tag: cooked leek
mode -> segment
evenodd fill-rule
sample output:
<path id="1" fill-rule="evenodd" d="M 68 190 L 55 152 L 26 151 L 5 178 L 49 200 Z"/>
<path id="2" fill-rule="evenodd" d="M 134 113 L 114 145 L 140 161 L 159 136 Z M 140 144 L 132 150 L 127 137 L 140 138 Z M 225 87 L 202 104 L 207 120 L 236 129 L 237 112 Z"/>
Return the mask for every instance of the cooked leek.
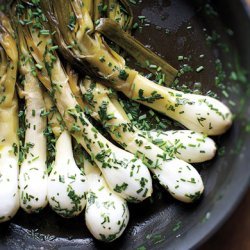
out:
<path id="1" fill-rule="evenodd" d="M 155 84 L 141 75 L 137 75 L 133 85 L 133 93 L 131 94 L 131 98 L 164 114 L 179 122 L 192 131 L 199 132 L 212 136 L 223 134 L 229 129 L 232 123 L 232 115 L 228 107 L 221 102 L 211 97 L 193 94 L 188 94 Z M 145 88 L 142 89 L 142 83 Z"/>
<path id="2" fill-rule="evenodd" d="M 98 33 L 94 32 L 91 18 L 87 10 L 79 0 L 70 1 L 60 0 L 42 0 L 41 5 L 49 20 L 51 29 L 57 32 L 55 36 L 57 42 L 67 53 L 67 58 L 79 67 L 82 61 L 82 69 L 91 76 L 95 77 L 97 76 L 117 90 L 122 92 L 128 97 L 154 109 L 176 120 L 191 130 L 198 132 L 202 132 L 209 135 L 217 135 L 225 133 L 232 124 L 232 115 L 228 107 L 219 101 L 213 98 L 205 96 L 192 94 L 188 94 L 158 85 L 139 74 L 137 71 L 129 69 L 126 65 L 124 59 L 116 53 L 104 43 Z M 76 23 L 74 31 L 67 28 L 69 18 L 73 12 L 77 17 Z M 92 70 L 86 69 L 86 65 L 91 65 Z M 66 49 L 65 43 L 68 47 Z"/>
<path id="3" fill-rule="evenodd" d="M 82 148 L 78 147 L 78 151 L 75 154 L 79 163 L 83 168 L 85 174 L 77 168 L 72 155 L 72 145 L 68 143 L 69 135 L 65 130 L 61 117 L 54 107 L 50 97 L 45 93 L 45 100 L 48 113 L 49 111 L 49 123 L 53 132 L 57 138 L 57 147 L 59 144 L 63 151 L 57 149 L 56 158 L 61 161 L 61 164 L 57 164 L 57 159 L 56 161 L 51 174 L 49 177 L 48 194 L 50 204 L 53 210 L 64 217 L 70 217 L 78 215 L 84 209 L 87 200 L 87 206 L 85 214 L 86 225 L 94 237 L 99 240 L 112 241 L 118 238 L 123 232 L 127 225 L 129 217 L 129 213 L 126 201 L 109 189 L 100 171 L 96 165 L 87 158 L 86 154 L 82 152 Z M 72 164 L 68 165 L 68 151 L 70 154 L 70 159 Z M 66 134 L 67 139 L 65 144 L 64 138 Z"/>
<path id="4" fill-rule="evenodd" d="M 87 0 L 83 0 L 82 2 L 92 18 L 93 22 L 97 25 L 99 24 L 100 20 L 100 18 L 108 17 L 117 22 L 124 30 L 129 31 L 131 28 L 133 19 L 133 15 L 132 10 L 130 6 L 126 0 L 97 0 L 91 1 Z"/>
<path id="5" fill-rule="evenodd" d="M 125 30 L 130 29 L 130 28 L 132 21 L 132 12 L 128 4 L 126 3 L 122 6 L 119 0 L 109 0 L 108 3 L 108 13 L 107 17 L 111 18 L 113 20 L 117 23 Z M 127 13 L 125 13 L 126 10 Z M 123 10 L 125 9 L 125 11 Z M 125 8 L 124 7 L 125 5 Z M 99 23 L 98 24 L 99 26 Z"/>
<path id="6" fill-rule="evenodd" d="M 115 19 L 108 19 L 102 18 L 99 24 L 95 29 L 102 34 L 129 53 L 130 56 L 134 57 L 137 62 L 142 66 L 149 69 L 153 73 L 157 72 L 157 68 L 161 73 L 165 83 L 168 84 L 172 83 L 177 75 L 178 71 L 166 62 L 160 57 L 147 48 L 137 40 L 122 29 L 122 26 L 117 23 L 118 22 L 112 21 Z M 155 65 L 156 69 L 148 66 Z"/>
<path id="7" fill-rule="evenodd" d="M 203 134 L 198 133 L 188 130 L 173 130 L 165 132 L 159 131 L 143 131 L 143 135 L 152 141 L 156 145 L 162 149 L 168 152 L 172 155 L 174 155 L 178 158 L 190 163 L 199 163 L 204 162 L 210 160 L 215 156 L 216 150 L 216 146 L 214 141 Z"/>
<path id="8" fill-rule="evenodd" d="M 0 12 L 0 223 L 10 220 L 16 213 L 19 207 L 18 179 L 19 169 L 18 163 L 19 153 L 19 141 L 17 133 L 18 127 L 18 103 L 15 91 L 16 77 L 17 73 L 18 53 L 16 43 L 12 36 L 13 32 L 8 18 L 4 14 Z"/>
<path id="9" fill-rule="evenodd" d="M 38 212 L 44 208 L 48 204 L 47 193 L 48 178 L 46 161 L 47 159 L 47 150 L 46 137 L 44 133 L 47 124 L 46 111 L 45 103 L 44 102 L 42 89 L 39 81 L 34 71 L 36 67 L 32 59 L 23 36 L 23 34 L 19 27 L 18 34 L 20 58 L 20 72 L 23 77 L 22 85 L 24 89 L 22 93 L 25 99 L 25 107 L 26 105 L 25 117 L 26 125 L 24 148 L 25 148 L 23 163 L 22 161 L 19 178 L 20 200 L 21 207 L 28 213 Z"/>
<path id="10" fill-rule="evenodd" d="M 100 171 L 96 166 L 85 159 L 84 162 L 84 170 L 86 174 L 89 186 L 89 191 L 87 195 L 87 204 L 86 208 L 85 217 L 86 224 L 88 228 L 91 233 L 96 239 L 108 242 L 114 241 L 116 239 L 121 236 L 127 226 L 129 219 L 129 211 L 125 200 L 120 197 L 111 190 L 108 187 Z"/>
<path id="11" fill-rule="evenodd" d="M 36 22 L 39 22 L 39 13 L 32 8 L 26 11 L 26 18 L 29 18 L 29 13 L 33 14 L 31 22 L 23 26 L 25 36 L 31 52 L 37 64 L 42 66 L 41 71 L 38 75 L 41 81 L 49 90 L 53 96 L 57 107 L 68 129 L 77 142 L 82 145 L 96 163 L 102 172 L 110 188 L 127 200 L 134 202 L 138 202 L 143 200 L 150 196 L 152 192 L 152 182 L 150 174 L 146 166 L 138 159 L 134 155 L 123 150 L 114 145 L 98 132 L 88 120 L 76 100 L 68 84 L 68 77 L 62 67 L 60 61 L 55 52 L 56 47 L 51 44 L 51 38 L 48 32 L 44 32 L 43 25 L 43 20 L 40 20 L 39 29 L 34 22 L 33 15 L 37 15 Z"/>
<path id="12" fill-rule="evenodd" d="M 94 2 L 96 1 L 92 0 L 84 0 L 84 2 L 83 2 L 85 7 L 88 11 L 91 17 L 93 18 L 94 12 Z"/>
<path id="13" fill-rule="evenodd" d="M 94 9 L 93 7 L 94 11 L 93 20 L 95 22 L 100 19 L 103 9 L 104 1 L 102 0 L 93 0 L 93 5 Z M 84 4 L 84 1 L 83 2 Z"/>
<path id="14" fill-rule="evenodd" d="M 115 99 L 109 98 L 108 93 L 109 93 L 107 88 L 100 84 L 96 84 L 87 79 L 81 84 L 81 89 L 86 98 L 89 103 L 88 107 L 92 112 L 93 118 L 99 120 L 108 131 L 114 140 L 127 150 L 141 158 L 143 161 L 159 180 L 161 185 L 165 187 L 169 191 L 172 196 L 181 201 L 186 202 L 191 202 L 199 198 L 203 191 L 203 183 L 200 176 L 196 170 L 189 164 L 176 158 L 152 143 L 144 136 L 142 132 L 135 128 L 129 121 L 123 109 Z M 70 83 L 71 87 L 77 88 L 77 74 L 76 76 L 72 70 L 68 73 L 70 76 Z M 88 98 L 91 94 L 92 99 Z"/>
<path id="15" fill-rule="evenodd" d="M 56 145 L 56 152 L 55 161 L 53 165 L 53 168 L 49 176 L 48 183 L 48 197 L 49 203 L 52 209 L 61 216 L 67 218 L 75 217 L 81 213 L 85 207 L 86 203 L 86 196 L 88 188 L 86 177 L 84 174 L 77 166 L 73 156 L 73 152 L 71 138 L 70 134 L 64 129 L 61 116 L 54 109 L 53 104 L 49 96 L 46 93 L 45 98 L 47 112 L 49 112 L 49 123 L 56 138 L 57 138 Z"/>

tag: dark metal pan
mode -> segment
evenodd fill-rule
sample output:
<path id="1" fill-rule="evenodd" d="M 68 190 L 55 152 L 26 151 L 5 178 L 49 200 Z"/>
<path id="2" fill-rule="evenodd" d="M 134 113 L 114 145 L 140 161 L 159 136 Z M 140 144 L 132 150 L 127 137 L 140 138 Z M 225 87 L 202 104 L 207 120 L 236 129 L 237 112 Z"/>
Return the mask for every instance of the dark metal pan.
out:
<path id="1" fill-rule="evenodd" d="M 142 33 L 137 32 L 138 39 L 166 58 L 175 68 L 184 62 L 178 61 L 178 55 L 191 56 L 189 63 L 194 69 L 200 65 L 204 66 L 204 70 L 198 74 L 195 70 L 181 78 L 180 82 L 192 87 L 201 81 L 204 94 L 210 89 L 219 95 L 221 99 L 228 104 L 236 115 L 233 127 L 228 133 L 216 139 L 219 147 L 218 156 L 211 162 L 197 166 L 204 180 L 206 190 L 204 195 L 200 201 L 192 205 L 182 204 L 174 200 L 156 184 L 154 195 L 152 199 L 138 205 L 130 205 L 131 219 L 128 227 L 124 235 L 114 243 L 106 244 L 95 241 L 85 227 L 83 216 L 70 220 L 61 219 L 48 208 L 39 215 L 27 215 L 21 210 L 11 222 L 0 225 L 0 248 L 19 249 L 69 249 L 74 248 L 81 249 L 188 249 L 197 247 L 215 232 L 231 213 L 240 200 L 248 186 L 250 173 L 249 169 L 250 155 L 249 151 L 250 145 L 250 124 L 248 118 L 250 114 L 250 100 L 249 75 L 245 76 L 240 65 L 248 72 L 250 72 L 250 21 L 243 1 L 215 1 L 208 6 L 206 1 L 162 0 L 148 1 L 144 0 L 133 7 L 136 15 L 146 16 L 150 21 L 150 27 L 144 27 Z M 215 86 L 215 76 L 223 78 L 224 86 Z M 230 98 L 222 91 L 225 87 L 230 93 Z"/>

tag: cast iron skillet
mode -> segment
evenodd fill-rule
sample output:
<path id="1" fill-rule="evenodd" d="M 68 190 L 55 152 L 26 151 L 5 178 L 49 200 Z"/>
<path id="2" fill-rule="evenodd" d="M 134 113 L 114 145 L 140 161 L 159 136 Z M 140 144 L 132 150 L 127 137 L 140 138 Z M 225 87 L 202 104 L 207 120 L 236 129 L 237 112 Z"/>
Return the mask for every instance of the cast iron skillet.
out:
<path id="1" fill-rule="evenodd" d="M 202 175 L 206 189 L 204 196 L 198 203 L 191 205 L 182 204 L 174 200 L 156 184 L 154 195 L 152 199 L 138 205 L 130 205 L 131 219 L 125 234 L 118 240 L 110 244 L 106 244 L 95 241 L 86 229 L 83 216 L 70 220 L 61 219 L 48 208 L 39 215 L 27 215 L 21 210 L 11 222 L 0 225 L 0 248 L 19 249 L 69 249 L 73 248 L 90 249 L 185 249 L 197 247 L 215 232 L 224 221 L 231 213 L 241 198 L 248 185 L 250 155 L 247 151 L 250 145 L 247 123 L 247 118 L 250 114 L 250 105 L 248 81 L 243 78 L 242 72 L 239 67 L 234 68 L 239 59 L 244 68 L 250 72 L 250 58 L 249 47 L 250 41 L 249 19 L 241 1 L 215 1 L 218 14 L 214 13 L 204 1 L 162 0 L 150 1 L 146 0 L 134 7 L 135 15 L 146 15 L 151 21 L 150 27 L 144 28 L 142 33 L 137 35 L 138 39 L 165 57 L 173 65 L 178 68 L 181 63 L 176 59 L 180 55 L 186 56 L 193 55 L 189 63 L 194 69 L 202 64 L 206 69 L 199 74 L 195 72 L 186 74 L 180 81 L 192 87 L 195 82 L 202 82 L 202 89 L 204 93 L 211 89 L 218 94 L 225 103 L 229 104 L 229 99 L 233 101 L 231 108 L 237 117 L 231 130 L 225 135 L 216 140 L 219 147 L 219 155 L 211 162 L 197 167 Z M 220 69 L 218 65 L 218 58 L 222 63 L 226 74 L 230 75 L 232 70 L 236 72 L 237 80 L 226 78 L 224 82 L 230 93 L 230 98 L 226 98 L 215 85 L 215 77 Z M 217 59 L 217 73 L 214 65 Z M 207 45 L 208 41 L 212 42 L 212 46 Z M 200 58 L 201 54 L 205 55 L 204 59 Z M 231 37 L 232 32 L 229 27 L 235 32 Z M 212 34 L 212 39 L 207 36 Z M 218 75 L 222 77 L 222 72 Z M 215 34 L 214 29 L 219 36 Z M 229 44 L 228 48 L 225 44 Z"/>

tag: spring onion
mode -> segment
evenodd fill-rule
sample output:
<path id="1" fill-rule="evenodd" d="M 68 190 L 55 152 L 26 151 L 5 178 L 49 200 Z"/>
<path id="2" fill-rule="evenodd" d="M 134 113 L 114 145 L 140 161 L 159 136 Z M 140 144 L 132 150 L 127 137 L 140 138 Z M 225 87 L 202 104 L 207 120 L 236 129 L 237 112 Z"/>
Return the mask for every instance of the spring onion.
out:
<path id="1" fill-rule="evenodd" d="M 16 43 L 13 37 L 13 31 L 11 27 L 9 19 L 4 14 L 0 12 L 0 223 L 7 221 L 14 217 L 19 207 L 18 179 L 19 169 L 18 163 L 19 155 L 19 141 L 17 133 L 18 127 L 18 104 L 15 89 L 17 71 L 18 53 Z"/>
<path id="2" fill-rule="evenodd" d="M 160 131 L 144 131 L 143 135 L 150 139 L 153 143 L 157 145 L 164 150 L 168 151 L 173 154 L 178 158 L 190 163 L 199 163 L 204 162 L 210 160 L 215 156 L 216 150 L 216 146 L 214 141 L 203 134 L 198 133 L 188 130 L 172 130 L 164 132 Z"/>
<path id="3" fill-rule="evenodd" d="M 56 138 L 57 138 L 56 145 L 55 144 L 56 150 L 55 161 L 51 172 L 49 176 L 48 183 L 48 197 L 49 203 L 52 209 L 61 216 L 67 218 L 75 217 L 81 213 L 85 207 L 86 203 L 86 195 L 88 188 L 86 177 L 83 172 L 77 166 L 73 155 L 73 151 L 72 146 L 71 137 L 68 131 L 63 128 L 65 127 L 61 124 L 62 120 L 60 114 L 53 108 L 53 103 L 48 95 L 46 93 L 45 97 L 46 107 L 49 114 L 49 123 Z"/>
<path id="4" fill-rule="evenodd" d="M 129 211 L 125 200 L 120 197 L 115 193 L 109 189 L 99 169 L 92 163 L 85 159 L 84 162 L 84 170 L 86 174 L 88 180 L 89 186 L 89 191 L 87 195 L 87 204 L 85 214 L 85 218 L 86 224 L 89 230 L 94 237 L 99 240 L 110 242 L 116 239 L 121 236 L 127 226 L 129 218 Z"/>
<path id="5" fill-rule="evenodd" d="M 98 132 L 89 121 L 78 104 L 68 84 L 68 78 L 55 51 L 50 50 L 52 40 L 49 35 L 41 35 L 38 28 L 33 22 L 33 15 L 31 22 L 33 23 L 23 26 L 26 40 L 30 51 L 37 63 L 41 65 L 43 69 L 38 76 L 41 81 L 48 89 L 53 97 L 57 107 L 65 123 L 68 130 L 80 145 L 81 144 L 90 155 L 102 172 L 110 188 L 116 192 L 122 197 L 131 202 L 138 202 L 143 200 L 150 196 L 152 192 L 152 182 L 150 174 L 147 168 L 141 160 L 137 159 L 134 155 L 123 150 L 114 145 Z M 23 13 L 26 18 L 29 18 L 29 12 L 36 13 L 30 6 L 31 9 L 25 13 Z M 43 27 L 43 21 L 40 21 L 40 27 Z M 37 16 L 36 22 L 39 22 L 39 16 Z M 143 179 L 143 185 L 141 184 Z"/>
<path id="6" fill-rule="evenodd" d="M 84 98 L 89 102 L 88 108 L 92 110 L 92 117 L 100 121 L 110 134 L 114 140 L 118 142 L 122 147 L 141 158 L 142 160 L 159 180 L 160 184 L 166 188 L 172 196 L 181 201 L 186 202 L 191 202 L 199 198 L 203 191 L 204 187 L 200 176 L 194 167 L 187 163 L 176 158 L 152 143 L 144 136 L 142 132 L 135 128 L 129 121 L 125 114 L 125 112 L 115 99 L 109 98 L 108 93 L 110 92 L 102 84 L 90 82 L 92 81 L 87 79 L 81 83 L 81 89 L 84 96 L 87 93 L 92 95 L 92 100 Z M 70 86 L 74 86 L 75 90 L 77 87 L 77 76 L 71 71 L 68 73 L 70 82 Z"/>
<path id="7" fill-rule="evenodd" d="M 24 146 L 25 150 L 24 154 L 24 158 L 21 164 L 19 179 L 20 201 L 21 207 L 28 213 L 38 212 L 44 208 L 48 204 L 47 193 L 48 178 L 46 161 L 47 159 L 47 150 L 46 137 L 44 134 L 47 124 L 47 117 L 43 115 L 46 111 L 45 102 L 44 102 L 42 89 L 39 81 L 34 72 L 34 68 L 35 66 L 29 52 L 22 33 L 19 26 L 18 34 L 19 40 L 20 64 L 20 72 L 23 77 L 23 89 L 22 93 L 25 99 L 25 119 L 26 123 L 25 139 Z"/>
<path id="8" fill-rule="evenodd" d="M 57 0 L 50 1 L 46 0 L 42 0 L 41 5 L 50 23 L 51 29 L 57 33 L 54 37 L 60 47 L 64 48 L 63 53 L 65 50 L 65 44 L 73 46 L 64 54 L 77 68 L 82 62 L 81 70 L 85 70 L 85 73 L 93 77 L 98 77 L 115 89 L 122 92 L 129 98 L 141 103 L 166 115 L 179 122 L 189 129 L 209 135 L 219 135 L 224 133 L 228 130 L 232 123 L 232 115 L 228 107 L 221 102 L 213 98 L 205 96 L 185 93 L 161 86 L 151 81 L 134 70 L 127 67 L 124 59 L 116 53 L 103 41 L 98 33 L 94 32 L 93 25 L 90 15 L 85 7 L 81 5 L 81 1 L 73 1 Z M 77 17 L 77 28 L 73 31 L 67 29 L 68 18 L 73 12 Z"/>

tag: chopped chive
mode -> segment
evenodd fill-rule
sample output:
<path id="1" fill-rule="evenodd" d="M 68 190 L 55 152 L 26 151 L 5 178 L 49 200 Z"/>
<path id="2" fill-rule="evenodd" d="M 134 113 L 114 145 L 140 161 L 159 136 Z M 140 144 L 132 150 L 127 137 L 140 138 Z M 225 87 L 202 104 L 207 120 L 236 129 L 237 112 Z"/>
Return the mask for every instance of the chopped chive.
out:
<path id="1" fill-rule="evenodd" d="M 197 74 L 198 73 L 204 70 L 204 67 L 203 66 L 199 66 L 196 70 Z"/>

